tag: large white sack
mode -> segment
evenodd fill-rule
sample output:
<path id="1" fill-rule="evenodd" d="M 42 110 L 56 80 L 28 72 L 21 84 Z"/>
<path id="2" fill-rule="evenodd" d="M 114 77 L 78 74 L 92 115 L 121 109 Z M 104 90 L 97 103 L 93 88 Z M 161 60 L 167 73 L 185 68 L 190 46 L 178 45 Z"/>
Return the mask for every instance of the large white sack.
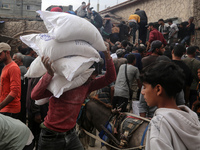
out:
<path id="1" fill-rule="evenodd" d="M 24 76 L 28 78 L 37 78 L 42 76 L 46 73 L 46 69 L 41 61 L 41 57 L 39 55 L 31 64 L 28 70 Z"/>
<path id="2" fill-rule="evenodd" d="M 65 92 L 80 86 L 84 84 L 88 79 L 91 75 L 95 69 L 89 69 L 77 77 L 72 81 L 70 81 L 66 80 L 66 78 L 57 74 L 54 74 L 54 76 L 51 81 L 48 87 L 46 88 L 57 98 L 59 98 L 63 93 L 64 92 Z"/>
<path id="3" fill-rule="evenodd" d="M 73 79 L 81 74 L 90 68 L 94 62 L 99 62 L 99 58 L 92 58 L 94 57 L 88 58 L 80 56 L 68 56 L 70 57 L 65 57 L 57 60 L 52 63 L 52 66 L 56 74 L 63 76 L 69 81 L 72 81 Z M 45 74 L 47 70 L 46 69 L 43 64 L 39 55 L 31 64 L 26 74 L 25 73 L 25 77 L 31 78 L 35 78 L 40 77 Z"/>
<path id="4" fill-rule="evenodd" d="M 77 16 L 62 12 L 57 12 L 41 11 L 37 11 L 40 15 L 41 19 L 42 18 L 47 29 L 49 34 L 54 37 L 59 42 L 69 41 L 78 40 L 83 40 L 89 42 L 93 47 L 99 51 L 106 51 L 106 48 L 102 37 L 100 33 L 95 26 L 85 19 L 81 18 Z"/>
<path id="5" fill-rule="evenodd" d="M 20 38 L 25 44 L 33 49 L 38 55 L 42 57 L 43 56 L 49 57 L 51 61 L 52 61 L 56 60 L 65 56 L 76 55 L 87 57 L 93 57 L 100 58 L 100 56 L 99 54 L 91 45 L 84 41 L 72 41 L 59 43 L 54 40 L 50 35 L 45 33 L 43 34 L 32 34 L 21 36 Z"/>
<path id="6" fill-rule="evenodd" d="M 71 57 L 67 57 L 59 59 L 52 64 L 52 66 L 57 74 L 64 76 L 68 81 L 72 81 L 73 79 L 87 70 L 95 63 L 93 62 L 99 62 L 99 60 L 101 59 L 92 57 L 90 58 L 79 56 L 69 56 Z"/>

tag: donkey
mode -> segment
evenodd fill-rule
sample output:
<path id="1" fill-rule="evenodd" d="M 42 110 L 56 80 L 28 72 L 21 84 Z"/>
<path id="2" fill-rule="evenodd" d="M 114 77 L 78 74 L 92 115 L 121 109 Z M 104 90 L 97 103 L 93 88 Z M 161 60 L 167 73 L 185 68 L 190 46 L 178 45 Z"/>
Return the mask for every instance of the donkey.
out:
<path id="1" fill-rule="evenodd" d="M 112 114 L 112 106 L 109 105 L 104 103 L 99 100 L 95 99 L 90 99 L 90 101 L 85 105 L 85 109 L 82 113 L 80 120 L 79 118 L 80 126 L 83 128 L 87 131 L 91 132 L 94 126 L 100 133 L 102 130 L 102 125 L 104 126 L 108 121 L 110 117 Z M 130 138 L 126 148 L 131 148 L 140 146 L 144 132 L 147 127 L 149 122 L 144 121 L 139 127 L 135 130 Z M 144 138 L 144 140 L 142 144 L 146 142 L 146 138 Z M 121 141 L 120 140 L 119 137 L 118 135 L 117 140 Z"/>

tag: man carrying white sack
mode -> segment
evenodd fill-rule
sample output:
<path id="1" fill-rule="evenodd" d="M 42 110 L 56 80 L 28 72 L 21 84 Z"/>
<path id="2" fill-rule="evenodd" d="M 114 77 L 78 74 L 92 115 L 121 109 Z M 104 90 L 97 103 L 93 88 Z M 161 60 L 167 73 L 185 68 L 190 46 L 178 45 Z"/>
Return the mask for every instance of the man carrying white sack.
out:
<path id="1" fill-rule="evenodd" d="M 99 78 L 96 77 L 98 73 L 95 70 L 89 78 L 84 85 L 63 93 L 59 98 L 53 97 L 51 92 L 46 89 L 52 79 L 54 75 L 49 58 L 42 57 L 42 61 L 47 70 L 47 72 L 34 88 L 31 94 L 32 99 L 37 100 L 47 97 L 50 97 L 49 102 L 49 110 L 46 117 L 44 123 L 40 125 L 42 128 L 39 141 L 39 150 L 56 150 L 54 149 L 63 150 L 82 150 L 84 149 L 77 136 L 75 132 L 76 119 L 77 119 L 82 104 L 88 95 L 93 91 L 103 88 L 111 83 L 116 80 L 116 74 L 113 62 L 109 52 L 109 47 L 107 44 L 107 51 L 104 52 L 106 60 L 106 66 L 107 71 L 105 75 Z"/>

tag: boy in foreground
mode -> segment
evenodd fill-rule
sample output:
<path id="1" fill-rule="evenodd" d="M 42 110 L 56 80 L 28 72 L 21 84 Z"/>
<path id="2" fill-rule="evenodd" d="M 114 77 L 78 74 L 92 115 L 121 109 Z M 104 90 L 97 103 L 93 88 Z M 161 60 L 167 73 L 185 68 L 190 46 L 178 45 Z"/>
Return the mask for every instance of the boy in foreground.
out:
<path id="1" fill-rule="evenodd" d="M 184 76 L 181 69 L 172 62 L 161 62 L 151 65 L 145 69 L 143 74 L 141 75 L 141 79 L 143 82 L 144 88 L 141 92 L 144 96 L 145 100 L 149 106 L 157 106 L 158 108 L 155 113 L 149 125 L 148 130 L 146 142 L 146 150 L 188 150 L 186 149 L 195 150 L 200 149 L 200 123 L 196 114 L 186 106 L 182 105 L 177 107 L 175 99 L 176 94 L 180 92 L 184 85 Z"/>

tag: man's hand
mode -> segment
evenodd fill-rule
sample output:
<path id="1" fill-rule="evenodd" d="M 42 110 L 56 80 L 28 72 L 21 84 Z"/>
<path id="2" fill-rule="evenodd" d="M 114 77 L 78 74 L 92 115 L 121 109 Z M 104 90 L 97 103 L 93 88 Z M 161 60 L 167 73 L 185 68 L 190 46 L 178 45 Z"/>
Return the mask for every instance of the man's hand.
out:
<path id="1" fill-rule="evenodd" d="M 103 52 L 105 56 L 105 58 L 106 60 L 111 59 L 110 52 L 110 48 L 108 43 L 106 42 L 104 42 L 107 49 L 108 50 L 104 51 Z"/>
<path id="2" fill-rule="evenodd" d="M 51 65 L 52 65 L 52 62 L 51 62 L 49 57 L 44 57 L 44 55 L 41 59 L 49 75 L 54 76 L 54 72 Z"/>
<path id="3" fill-rule="evenodd" d="M 34 118 L 35 122 L 36 122 L 40 124 L 41 123 L 42 123 L 41 115 L 39 114 L 37 114 L 37 116 L 36 114 Z"/>

